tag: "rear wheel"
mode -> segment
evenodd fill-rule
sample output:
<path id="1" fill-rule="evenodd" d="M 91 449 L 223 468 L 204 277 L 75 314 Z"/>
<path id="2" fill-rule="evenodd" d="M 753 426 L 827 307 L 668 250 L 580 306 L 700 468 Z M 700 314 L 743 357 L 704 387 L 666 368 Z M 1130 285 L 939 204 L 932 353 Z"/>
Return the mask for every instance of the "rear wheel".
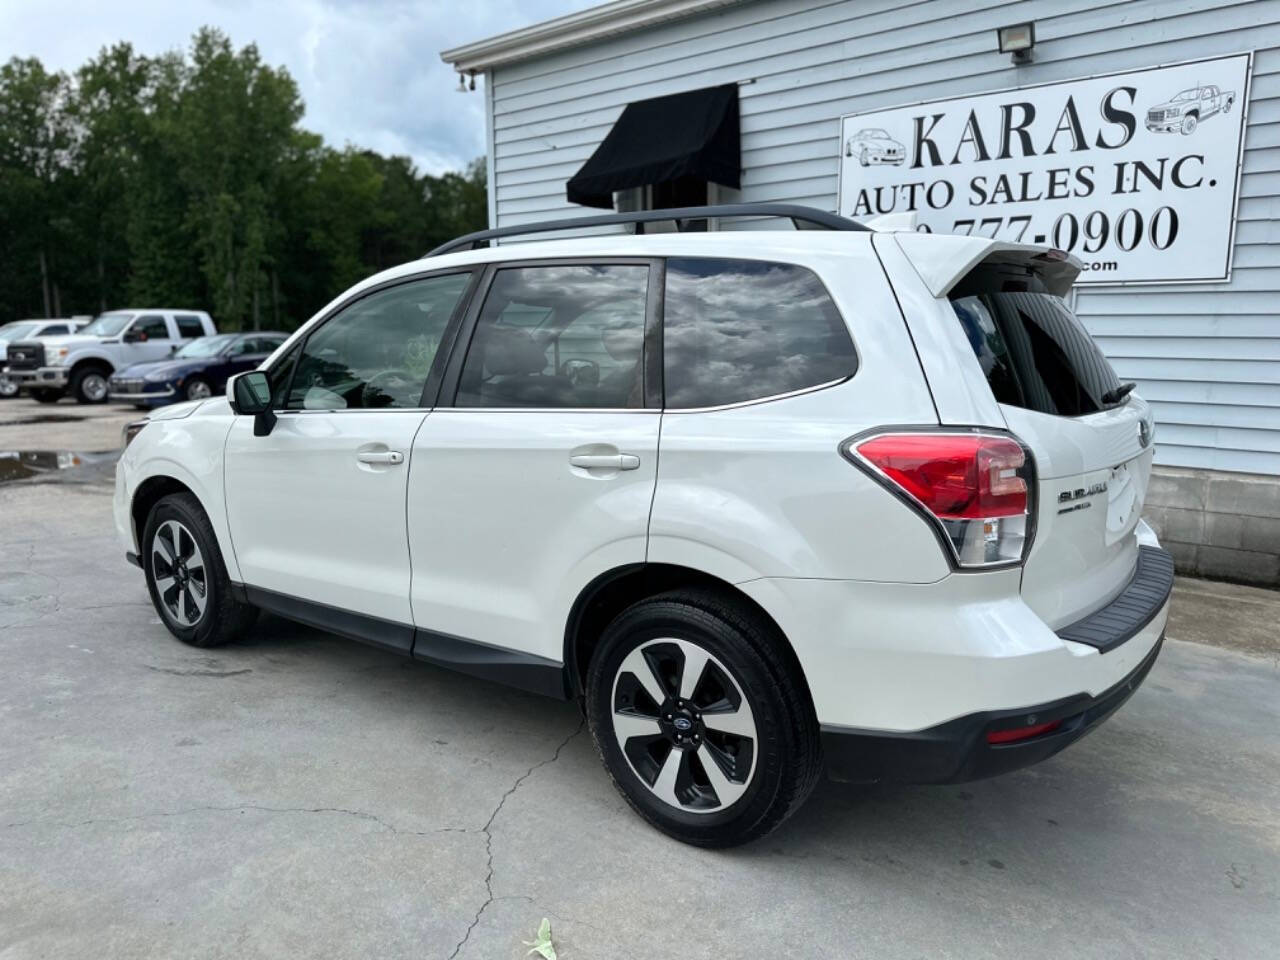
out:
<path id="1" fill-rule="evenodd" d="M 47 404 L 55 403 L 63 397 L 63 392 L 59 390 L 47 388 L 36 388 L 30 390 L 30 394 L 37 402 Z"/>
<path id="2" fill-rule="evenodd" d="M 816 783 L 821 769 L 818 729 L 804 684 L 782 654 L 773 628 L 733 601 L 710 592 L 690 591 L 662 595 L 630 606 L 607 628 L 593 657 L 587 684 L 588 717 L 597 749 L 615 784 L 633 808 L 654 826 L 675 838 L 699 846 L 727 848 L 768 834 L 802 804 Z"/>
<path id="3" fill-rule="evenodd" d="M 103 403 L 107 400 L 109 386 L 108 382 L 109 372 L 103 368 L 95 366 L 81 368 L 73 374 L 69 386 L 69 390 L 78 403 L 87 404 Z"/>
<path id="4" fill-rule="evenodd" d="M 192 494 L 184 493 L 166 496 L 156 504 L 148 518 L 143 537 L 142 561 L 148 588 L 154 607 L 171 633 L 181 641 L 199 647 L 219 646 L 237 638 L 255 621 L 257 609 L 235 598 L 212 527 L 200 504 Z"/>

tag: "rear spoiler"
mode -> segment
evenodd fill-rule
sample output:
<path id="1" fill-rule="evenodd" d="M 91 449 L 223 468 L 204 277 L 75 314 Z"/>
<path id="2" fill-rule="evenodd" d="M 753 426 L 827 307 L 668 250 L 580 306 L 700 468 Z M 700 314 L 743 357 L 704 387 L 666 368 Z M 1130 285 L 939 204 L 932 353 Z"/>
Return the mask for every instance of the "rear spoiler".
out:
<path id="1" fill-rule="evenodd" d="M 1081 262 L 1072 255 L 1048 247 L 1004 242 L 979 237 L 917 233 L 894 233 L 892 237 L 924 282 L 934 297 L 944 297 L 968 274 L 981 263 L 1004 264 L 1033 269 L 1050 292 L 1058 296 L 1066 295 L 1082 268 Z"/>

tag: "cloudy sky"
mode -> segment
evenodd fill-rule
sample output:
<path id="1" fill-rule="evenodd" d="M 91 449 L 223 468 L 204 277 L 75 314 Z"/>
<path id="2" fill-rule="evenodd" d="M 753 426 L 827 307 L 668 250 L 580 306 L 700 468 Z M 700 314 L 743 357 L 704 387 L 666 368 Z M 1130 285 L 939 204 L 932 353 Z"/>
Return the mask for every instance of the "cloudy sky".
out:
<path id="1" fill-rule="evenodd" d="M 105 46 L 124 39 L 146 54 L 186 46 L 192 33 L 206 23 L 224 30 L 237 47 L 256 42 L 266 63 L 285 66 L 297 82 L 307 108 L 303 124 L 339 147 L 345 143 L 413 157 L 424 173 L 457 169 L 484 152 L 482 87 L 466 95 L 456 93 L 456 78 L 438 56 L 441 50 L 591 6 L 596 0 L 245 0 L 0 0 L 0 61 L 13 56 L 37 56 L 51 69 L 72 70 Z"/>

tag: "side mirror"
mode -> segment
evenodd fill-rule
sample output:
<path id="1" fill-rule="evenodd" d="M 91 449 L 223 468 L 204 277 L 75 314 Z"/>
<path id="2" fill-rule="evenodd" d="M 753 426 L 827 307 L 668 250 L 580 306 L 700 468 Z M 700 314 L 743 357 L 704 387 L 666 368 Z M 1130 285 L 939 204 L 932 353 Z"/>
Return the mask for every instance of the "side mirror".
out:
<path id="1" fill-rule="evenodd" d="M 266 372 L 254 370 L 238 374 L 228 381 L 228 398 L 233 411 L 238 415 L 253 415 L 255 419 L 254 432 L 255 436 L 265 436 L 270 434 L 278 418 L 271 406 L 271 388 Z"/>
<path id="2" fill-rule="evenodd" d="M 139 331 L 131 329 L 125 332 L 121 338 L 123 342 L 128 343 L 138 342 L 146 339 L 145 335 Z"/>

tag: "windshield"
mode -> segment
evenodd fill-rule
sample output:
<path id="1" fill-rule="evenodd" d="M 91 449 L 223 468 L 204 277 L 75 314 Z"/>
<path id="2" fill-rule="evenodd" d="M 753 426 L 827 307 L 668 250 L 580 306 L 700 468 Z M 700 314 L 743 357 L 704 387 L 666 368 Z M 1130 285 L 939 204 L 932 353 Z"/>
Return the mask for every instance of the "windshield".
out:
<path id="1" fill-rule="evenodd" d="M 135 315 L 131 313 L 109 313 L 100 315 L 78 332 L 83 334 L 101 336 L 113 336 L 119 334 Z"/>
<path id="2" fill-rule="evenodd" d="M 233 334 L 200 337 L 183 346 L 174 356 L 178 358 L 203 358 L 218 355 L 236 339 L 237 335 Z"/>
<path id="3" fill-rule="evenodd" d="M 25 322 L 13 322 L 0 326 L 0 339 L 7 341 L 12 341 L 19 340 L 31 335 L 38 326 L 37 323 L 27 321 Z"/>
<path id="4" fill-rule="evenodd" d="M 1098 412 L 1112 405 L 1102 399 L 1121 385 L 1110 364 L 1062 298 L 1046 292 L 1033 276 L 1016 279 L 979 268 L 951 294 L 952 305 L 986 377 L 997 402 L 1048 414 L 1072 417 Z"/>
<path id="5" fill-rule="evenodd" d="M 1200 91 L 1194 89 L 1182 91 L 1173 98 L 1174 101 L 1185 101 L 1197 99 Z"/>

